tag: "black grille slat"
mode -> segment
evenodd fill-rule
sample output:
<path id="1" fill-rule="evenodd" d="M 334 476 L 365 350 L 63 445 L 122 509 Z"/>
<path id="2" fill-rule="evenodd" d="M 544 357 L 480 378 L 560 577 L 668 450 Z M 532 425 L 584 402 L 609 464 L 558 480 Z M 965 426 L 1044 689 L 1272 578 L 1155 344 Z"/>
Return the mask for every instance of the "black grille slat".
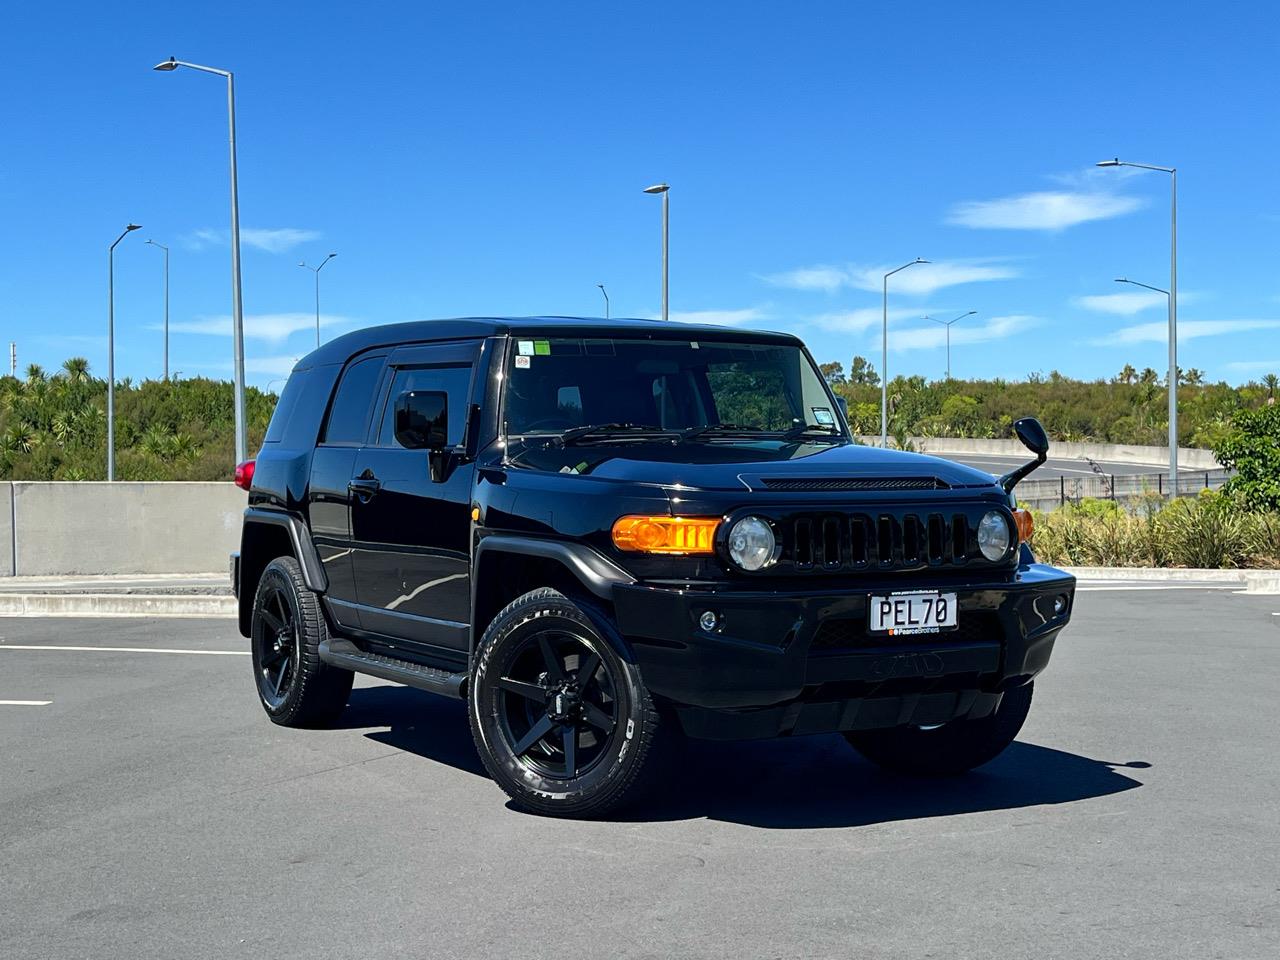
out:
<path id="1" fill-rule="evenodd" d="M 976 532 L 980 517 L 993 506 L 988 502 L 969 502 L 954 505 L 918 504 L 834 507 L 823 510 L 797 510 L 774 518 L 782 539 L 780 562 L 768 571 L 772 575 L 789 570 L 795 574 L 815 575 L 857 571 L 890 574 L 1012 566 L 1011 558 L 995 562 L 986 560 L 978 550 Z"/>
<path id="2" fill-rule="evenodd" d="M 759 481 L 766 489 L 782 491 L 889 491 L 912 490 L 941 490 L 950 489 L 948 484 L 936 477 L 852 478 L 818 477 L 808 478 L 789 477 L 785 478 L 763 478 Z"/>

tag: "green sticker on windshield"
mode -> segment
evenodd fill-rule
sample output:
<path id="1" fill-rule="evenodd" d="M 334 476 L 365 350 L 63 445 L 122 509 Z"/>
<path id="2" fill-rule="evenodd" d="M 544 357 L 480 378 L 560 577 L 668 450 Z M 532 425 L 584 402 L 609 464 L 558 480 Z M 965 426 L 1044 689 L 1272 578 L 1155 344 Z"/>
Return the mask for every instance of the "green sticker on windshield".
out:
<path id="1" fill-rule="evenodd" d="M 550 355 L 550 344 L 548 340 L 536 340 L 534 343 L 534 355 Z"/>

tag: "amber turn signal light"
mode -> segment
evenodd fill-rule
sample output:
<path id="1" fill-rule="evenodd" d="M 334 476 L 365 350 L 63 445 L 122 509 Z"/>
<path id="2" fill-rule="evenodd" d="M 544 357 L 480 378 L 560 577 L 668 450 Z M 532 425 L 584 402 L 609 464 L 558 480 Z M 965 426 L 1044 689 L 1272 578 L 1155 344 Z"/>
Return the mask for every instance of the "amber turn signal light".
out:
<path id="1" fill-rule="evenodd" d="M 1014 510 L 1013 513 L 1016 524 L 1020 542 L 1029 542 L 1034 531 L 1034 523 L 1031 511 L 1019 508 Z"/>
<path id="2" fill-rule="evenodd" d="M 662 516 L 633 516 L 620 517 L 612 526 L 612 539 L 615 546 L 625 551 L 670 555 L 709 554 L 714 553 L 714 534 L 720 523 L 720 518 L 706 518 Z"/>

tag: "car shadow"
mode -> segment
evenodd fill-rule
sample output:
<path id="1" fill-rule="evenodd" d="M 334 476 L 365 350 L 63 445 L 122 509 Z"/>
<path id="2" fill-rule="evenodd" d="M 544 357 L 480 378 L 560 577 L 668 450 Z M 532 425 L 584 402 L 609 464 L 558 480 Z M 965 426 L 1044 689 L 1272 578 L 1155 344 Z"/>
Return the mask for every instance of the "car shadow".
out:
<path id="1" fill-rule="evenodd" d="M 609 818 L 629 822 L 652 822 L 704 818 L 777 829 L 849 827 L 1070 802 L 1110 795 L 1141 787 L 1142 783 L 1120 771 L 1147 769 L 1152 765 L 1143 761 L 1103 761 L 1019 740 L 992 762 L 962 777 L 939 779 L 915 779 L 886 774 L 857 755 L 838 734 L 786 739 L 740 742 L 689 741 L 683 745 L 668 783 L 642 804 Z M 355 689 L 338 725 L 343 728 L 383 727 L 365 734 L 370 739 L 479 776 L 487 776 L 472 743 L 465 704 L 403 687 L 382 686 Z"/>

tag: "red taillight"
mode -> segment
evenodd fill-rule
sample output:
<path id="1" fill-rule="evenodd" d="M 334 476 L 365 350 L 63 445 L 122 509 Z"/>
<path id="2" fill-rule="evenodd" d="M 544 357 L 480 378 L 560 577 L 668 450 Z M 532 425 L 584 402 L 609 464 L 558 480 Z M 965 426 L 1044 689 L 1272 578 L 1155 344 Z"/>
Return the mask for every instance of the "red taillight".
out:
<path id="1" fill-rule="evenodd" d="M 234 477 L 235 485 L 247 491 L 251 488 L 255 469 L 255 460 L 248 460 L 238 464 L 235 468 Z"/>

